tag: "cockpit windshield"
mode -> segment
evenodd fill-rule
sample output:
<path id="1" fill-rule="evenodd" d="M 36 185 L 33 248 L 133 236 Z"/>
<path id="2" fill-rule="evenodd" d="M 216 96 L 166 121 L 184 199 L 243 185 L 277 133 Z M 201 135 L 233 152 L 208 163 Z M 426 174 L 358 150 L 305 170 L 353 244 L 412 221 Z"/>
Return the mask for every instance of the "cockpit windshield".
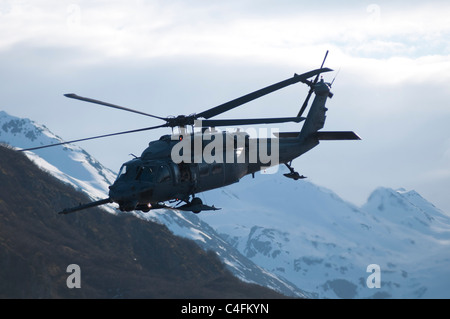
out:
<path id="1" fill-rule="evenodd" d="M 127 167 L 126 165 L 122 165 L 122 167 L 121 167 L 117 176 L 117 180 L 118 179 L 127 174 Z"/>

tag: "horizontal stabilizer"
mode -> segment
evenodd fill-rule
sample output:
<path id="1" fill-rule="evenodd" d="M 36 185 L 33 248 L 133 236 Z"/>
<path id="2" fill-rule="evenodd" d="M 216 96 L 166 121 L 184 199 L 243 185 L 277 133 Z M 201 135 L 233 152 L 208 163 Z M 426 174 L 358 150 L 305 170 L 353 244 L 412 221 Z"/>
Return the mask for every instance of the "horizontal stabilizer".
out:
<path id="1" fill-rule="evenodd" d="M 273 135 L 279 138 L 297 138 L 299 136 L 300 132 L 274 132 Z"/>
<path id="2" fill-rule="evenodd" d="M 361 140 L 361 139 L 357 134 L 352 131 L 320 131 L 315 133 L 315 137 L 316 136 L 318 140 Z"/>

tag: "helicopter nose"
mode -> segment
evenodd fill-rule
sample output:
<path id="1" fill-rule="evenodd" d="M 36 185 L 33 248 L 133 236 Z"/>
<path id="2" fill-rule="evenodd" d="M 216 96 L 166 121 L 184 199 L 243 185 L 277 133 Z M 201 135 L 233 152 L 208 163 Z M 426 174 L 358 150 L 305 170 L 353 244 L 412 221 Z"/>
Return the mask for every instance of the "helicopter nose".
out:
<path id="1" fill-rule="evenodd" d="M 114 202 L 118 204 L 121 211 L 130 211 L 135 210 L 139 202 L 137 198 L 135 193 L 128 187 L 122 183 L 115 183 L 109 187 L 109 198 Z"/>
<path id="2" fill-rule="evenodd" d="M 143 184 L 144 183 L 134 184 L 117 182 L 110 186 L 109 187 L 109 196 L 112 200 L 116 202 L 131 201 L 150 201 L 153 199 L 154 185 L 149 183 Z"/>
<path id="3" fill-rule="evenodd" d="M 109 187 L 109 196 L 113 201 L 117 202 L 121 201 L 125 199 L 131 199 L 131 195 L 130 191 L 131 189 L 122 183 L 117 183 L 117 182 L 110 186 Z"/>

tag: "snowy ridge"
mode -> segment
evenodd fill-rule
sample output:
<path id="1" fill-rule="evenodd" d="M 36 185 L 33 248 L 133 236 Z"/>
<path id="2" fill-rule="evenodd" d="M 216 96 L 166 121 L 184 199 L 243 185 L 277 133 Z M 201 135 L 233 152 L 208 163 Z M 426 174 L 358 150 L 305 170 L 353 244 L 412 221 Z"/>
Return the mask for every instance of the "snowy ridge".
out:
<path id="1" fill-rule="evenodd" d="M 395 190 L 379 187 L 370 197 L 367 203 L 360 208 L 343 200 L 331 191 L 305 181 L 294 181 L 284 178 L 281 172 L 275 175 L 256 175 L 255 179 L 244 178 L 240 183 L 206 193 L 205 198 L 218 206 L 223 205 L 228 208 L 219 214 L 200 215 L 202 219 L 213 227 L 241 252 L 257 264 L 276 274 L 281 275 L 307 291 L 315 292 L 317 298 L 450 298 L 450 253 L 450 218 L 414 191 Z M 381 269 L 381 288 L 367 288 L 366 281 L 369 275 L 366 271 L 369 264 L 378 264 Z"/>
<path id="2" fill-rule="evenodd" d="M 24 153 L 40 167 L 54 175 L 63 181 L 86 193 L 94 200 L 105 198 L 105 193 L 108 194 L 108 187 L 115 179 L 116 173 L 106 168 L 93 158 L 86 152 L 78 146 L 68 144 Z M 63 142 L 63 140 L 49 131 L 45 126 L 38 124 L 28 119 L 22 119 L 8 115 L 5 111 L 0 111 L 0 142 L 22 149 Z"/>
<path id="3" fill-rule="evenodd" d="M 427 232 L 432 235 L 436 235 L 440 232 L 446 238 L 449 234 L 450 230 L 446 222 L 449 216 L 427 201 L 419 194 L 413 190 L 409 191 L 402 189 L 395 190 L 387 188 L 379 188 L 370 195 L 367 203 L 361 209 L 374 213 L 398 224 L 423 233 Z"/>
<path id="4" fill-rule="evenodd" d="M 245 282 L 255 283 L 278 291 L 288 296 L 305 297 L 311 296 L 283 278 L 280 278 L 255 264 L 230 245 L 217 234 L 215 230 L 202 221 L 195 215 L 189 212 L 183 212 L 168 210 L 157 210 L 147 214 L 135 212 L 136 217 L 157 222 L 165 225 L 176 235 L 194 240 L 204 249 L 216 252 L 220 258 L 232 273 Z M 57 146 L 25 153 L 30 159 L 42 169 L 50 173 L 59 179 L 84 192 L 94 200 L 102 199 L 108 197 L 108 186 L 112 184 L 116 177 L 116 173 L 106 168 L 79 147 L 69 144 L 62 146 Z M 44 145 L 63 142 L 61 138 L 53 134 L 44 126 L 27 119 L 22 119 L 11 116 L 0 110 L 0 142 L 8 144 L 17 148 L 29 148 Z M 111 205 L 103 206 L 110 213 L 117 213 L 115 206 Z"/>
<path id="5" fill-rule="evenodd" d="M 303 296 L 321 298 L 450 298 L 450 215 L 440 210 L 413 190 L 393 189 L 380 187 L 373 192 L 364 206 L 358 207 L 343 200 L 333 192 L 304 180 L 296 181 L 285 178 L 282 170 L 276 174 L 257 174 L 254 180 L 248 175 L 238 183 L 198 195 L 207 203 L 223 209 L 215 212 L 203 212 L 197 215 L 191 213 L 168 210 L 156 210 L 146 214 L 134 213 L 139 217 L 166 225 L 174 234 L 194 240 L 206 250 L 214 250 L 233 274 L 244 280 L 272 288 L 290 296 Z M 115 174 L 101 165 L 80 148 L 70 145 L 26 153 L 34 162 L 60 179 L 86 192 L 94 199 L 106 198 L 109 185 L 114 181 Z M 26 148 L 62 141 L 46 128 L 29 120 L 14 118 L 0 111 L 0 140 L 16 147 Z M 381 288 L 369 288 L 366 283 L 368 277 L 367 266 L 371 264 L 378 264 L 381 270 Z"/>

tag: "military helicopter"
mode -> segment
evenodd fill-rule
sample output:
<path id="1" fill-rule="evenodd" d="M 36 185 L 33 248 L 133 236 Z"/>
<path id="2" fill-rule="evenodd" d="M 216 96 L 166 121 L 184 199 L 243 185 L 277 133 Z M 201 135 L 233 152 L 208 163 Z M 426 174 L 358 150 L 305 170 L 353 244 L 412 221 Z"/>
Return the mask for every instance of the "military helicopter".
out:
<path id="1" fill-rule="evenodd" d="M 334 95 L 330 92 L 332 83 L 326 83 L 322 78 L 319 82 L 319 77 L 322 73 L 334 71 L 323 67 L 328 54 L 328 50 L 320 68 L 292 77 L 199 113 L 172 117 L 162 117 L 109 103 L 73 94 L 65 94 L 66 97 L 131 112 L 164 121 L 164 124 L 145 128 L 97 136 L 22 150 L 31 150 L 100 138 L 167 127 L 172 128 L 172 135 L 162 135 L 159 140 L 151 141 L 141 155 L 123 164 L 114 183 L 109 188 L 109 197 L 104 199 L 62 210 L 59 214 L 66 214 L 109 203 L 117 203 L 121 211 L 140 211 L 147 212 L 153 209 L 167 208 L 197 213 L 204 211 L 221 209 L 213 206 L 205 205 L 196 194 L 235 183 L 245 176 L 259 171 L 271 166 L 285 164 L 289 170 L 285 177 L 296 180 L 306 178 L 291 167 L 293 160 L 318 145 L 320 140 L 360 140 L 359 136 L 351 131 L 330 132 L 320 131 L 324 126 L 327 108 L 324 103 Z M 310 87 L 306 98 L 296 117 L 238 119 L 210 119 L 216 116 L 275 91 L 301 81 Z M 248 133 L 239 131 L 234 132 L 216 131 L 215 127 L 283 123 L 290 122 L 299 123 L 305 121 L 299 132 L 278 132 L 275 137 L 251 138 Z M 269 150 L 277 155 L 275 159 L 267 163 L 267 157 L 260 156 L 263 149 Z M 306 117 L 302 116 L 313 93 L 315 97 Z M 194 132 L 194 127 L 199 127 L 201 131 Z M 188 132 L 188 127 L 192 127 L 192 132 Z M 174 128 L 178 128 L 178 133 L 174 133 Z"/>

